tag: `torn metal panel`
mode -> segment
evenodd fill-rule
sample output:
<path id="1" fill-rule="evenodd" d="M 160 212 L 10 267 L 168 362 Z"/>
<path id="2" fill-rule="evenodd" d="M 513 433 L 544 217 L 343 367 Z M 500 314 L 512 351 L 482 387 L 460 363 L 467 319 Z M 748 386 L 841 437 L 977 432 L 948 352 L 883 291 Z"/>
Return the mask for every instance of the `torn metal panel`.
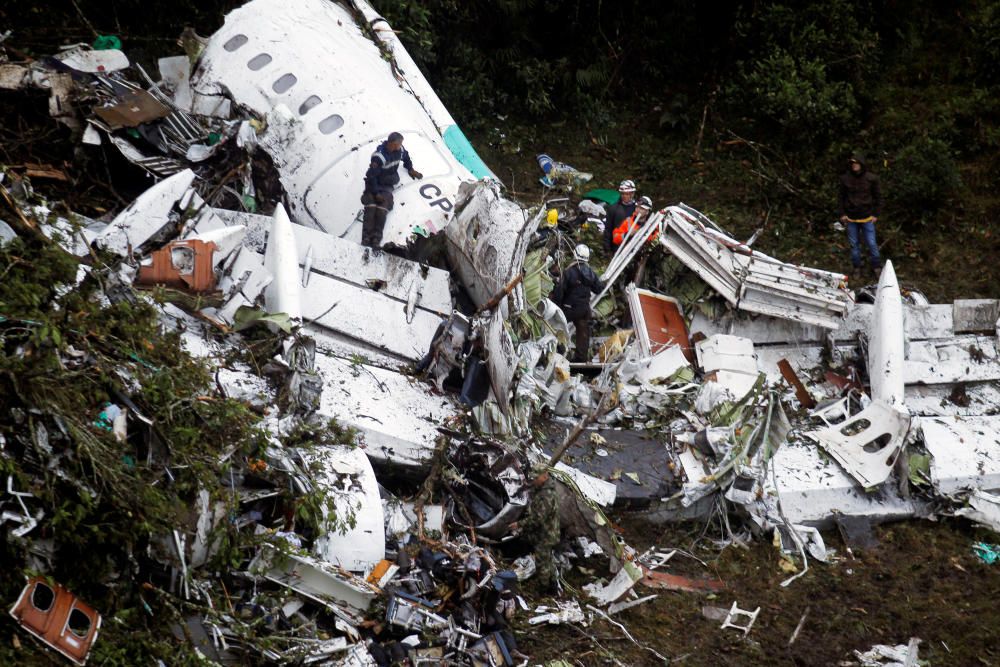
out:
<path id="1" fill-rule="evenodd" d="M 265 546 L 250 567 L 252 571 L 330 609 L 337 616 L 352 623 L 360 622 L 361 616 L 381 592 L 362 579 L 312 557 L 276 552 L 273 547 Z"/>
<path id="2" fill-rule="evenodd" d="M 951 496 L 964 491 L 980 489 L 989 491 L 1000 489 L 1000 417 L 994 416 L 964 417 L 921 417 L 917 420 L 925 447 L 932 456 L 931 465 L 931 480 L 938 493 Z"/>
<path id="3" fill-rule="evenodd" d="M 642 353 L 646 356 L 654 355 L 667 347 L 676 345 L 680 347 L 688 361 L 694 361 L 694 354 L 689 337 L 683 310 L 679 301 L 671 297 L 640 288 L 631 283 L 626 288 L 626 293 L 638 342 Z"/>
<path id="4" fill-rule="evenodd" d="M 438 427 L 459 414 L 457 406 L 448 397 L 434 396 L 427 391 L 427 387 L 401 374 L 359 362 L 319 353 L 316 358 L 316 369 L 324 380 L 320 411 L 322 416 L 335 418 L 342 424 L 358 429 L 363 437 L 365 453 L 377 464 L 391 464 L 407 467 L 422 467 L 428 464 L 433 453 Z"/>
<path id="5" fill-rule="evenodd" d="M 227 302 L 217 311 L 213 312 L 209 309 L 204 309 L 203 313 L 227 323 L 232 323 L 237 309 L 242 306 L 253 306 L 258 298 L 273 279 L 272 274 L 264 267 L 263 255 L 241 248 L 227 264 L 227 272 L 220 280 L 218 286 Z"/>
<path id="6" fill-rule="evenodd" d="M 297 252 L 293 228 L 283 205 L 279 203 L 275 210 L 264 255 L 264 266 L 274 278 L 264 289 L 265 306 L 269 313 L 286 313 L 293 322 L 301 320 L 303 313 L 301 289 L 298 268 Z"/>
<path id="7" fill-rule="evenodd" d="M 911 342 L 909 346 L 904 369 L 903 379 L 906 384 L 946 384 L 966 382 L 1000 381 L 1000 354 L 995 336 L 963 336 L 949 339 Z"/>
<path id="8" fill-rule="evenodd" d="M 968 333 L 995 332 L 997 328 L 997 322 L 1000 317 L 1000 300 L 994 299 L 958 299 L 953 302 L 953 325 L 955 334 Z"/>
<path id="9" fill-rule="evenodd" d="M 374 253 L 351 242 L 293 222 L 299 265 L 305 269 L 310 252 L 312 257 L 309 267 L 311 273 L 338 280 L 372 292 L 372 285 L 378 285 L 378 293 L 403 303 L 408 302 L 412 293 L 419 294 L 414 306 L 445 317 L 453 310 L 449 283 L 450 277 L 447 271 L 409 260 L 390 253 Z M 246 247 L 263 253 L 266 234 L 272 220 L 266 216 L 214 209 L 214 213 L 228 225 L 245 225 L 247 229 Z"/>
<path id="10" fill-rule="evenodd" d="M 915 499 L 902 499 L 892 484 L 883 484 L 876 493 L 866 493 L 842 467 L 828 458 L 813 444 L 801 442 L 787 442 L 773 456 L 774 480 L 771 475 L 765 475 L 762 498 L 776 498 L 789 522 L 821 528 L 832 527 L 834 514 L 868 518 L 876 522 L 903 519 L 918 513 L 920 506 Z"/>
<path id="11" fill-rule="evenodd" d="M 116 105 L 95 108 L 94 112 L 110 129 L 115 130 L 127 127 L 134 127 L 160 119 L 170 114 L 171 110 L 148 92 L 143 90 L 137 90 L 126 93 Z"/>
<path id="12" fill-rule="evenodd" d="M 614 504 L 617 492 L 617 488 L 614 484 L 583 472 L 560 461 L 555 464 L 555 469 L 569 476 L 583 495 L 590 500 L 603 507 L 610 507 Z"/>
<path id="13" fill-rule="evenodd" d="M 160 87 L 172 92 L 172 102 L 175 107 L 188 111 L 192 111 L 192 92 L 190 87 L 191 61 L 186 55 L 160 58 L 157 62 L 162 82 Z"/>
<path id="14" fill-rule="evenodd" d="M 925 416 L 951 416 L 955 417 L 978 416 L 989 413 L 1000 403 L 1000 386 L 993 382 L 930 385 L 907 385 L 905 402 L 911 414 Z"/>
<path id="15" fill-rule="evenodd" d="M 494 182 L 483 181 L 463 186 L 459 189 L 460 204 L 455 212 L 455 222 L 446 229 L 448 257 L 463 285 L 478 308 L 482 307 L 507 287 L 513 279 L 521 274 L 529 242 L 545 213 L 544 208 L 530 218 L 525 210 L 502 195 L 500 184 Z M 512 312 L 519 312 L 525 308 L 523 290 L 519 285 L 512 294 L 512 304 Z"/>
<path id="16" fill-rule="evenodd" d="M 839 274 L 787 264 L 751 250 L 746 246 L 705 224 L 706 217 L 684 204 L 663 209 L 666 216 L 664 233 L 660 235 L 660 243 L 689 268 L 696 273 L 736 308 L 832 329 L 838 328 L 851 303 L 850 293 L 846 289 L 846 277 Z"/>
<path id="17" fill-rule="evenodd" d="M 138 149 L 130 142 L 121 137 L 114 135 L 109 135 L 109 139 L 112 143 L 126 159 L 157 177 L 167 177 L 187 170 L 187 165 L 175 159 L 158 155 L 147 155 Z"/>
<path id="18" fill-rule="evenodd" d="M 213 257 L 213 263 L 217 266 L 221 264 L 236 251 L 241 247 L 247 229 L 242 225 L 233 225 L 233 226 L 201 232 L 189 236 L 184 240 L 212 243 L 217 247 Z"/>
<path id="19" fill-rule="evenodd" d="M 698 342 L 695 347 L 699 364 L 705 373 L 722 370 L 749 374 L 756 378 L 758 372 L 757 359 L 752 341 L 746 338 L 719 334 Z"/>
<path id="20" fill-rule="evenodd" d="M 643 576 L 640 583 L 649 588 L 686 592 L 709 594 L 717 593 L 725 589 L 725 584 L 719 579 L 691 578 L 648 569 L 643 567 Z"/>
<path id="21" fill-rule="evenodd" d="M 41 577 L 34 577 L 28 581 L 10 612 L 11 616 L 26 630 L 43 643 L 78 665 L 85 665 L 91 648 L 98 636 L 102 619 L 99 613 L 61 585 L 49 583 Z"/>
<path id="22" fill-rule="evenodd" d="M 483 334 L 484 342 L 487 352 L 487 364 L 489 369 L 490 383 L 493 397 L 498 403 L 501 413 L 506 416 L 510 416 L 510 395 L 514 377 L 517 367 L 518 357 L 510 334 L 507 329 L 505 321 L 499 308 L 491 312 L 483 327 Z"/>
<path id="23" fill-rule="evenodd" d="M 902 406 L 904 399 L 904 361 L 905 357 L 902 302 L 898 283 L 891 261 L 886 261 L 882 270 L 876 294 L 875 309 L 871 323 L 869 338 L 868 371 L 871 384 L 871 395 L 874 401 L 880 401 L 892 406 Z"/>
<path id="24" fill-rule="evenodd" d="M 865 488 L 872 488 L 884 482 L 891 473 L 897 457 L 902 449 L 910 424 L 910 416 L 907 411 L 880 400 L 875 400 L 866 409 L 840 424 L 806 434 L 814 439 Z"/>
<path id="25" fill-rule="evenodd" d="M 1000 534 L 1000 496 L 988 493 L 981 490 L 975 490 L 968 499 L 969 506 L 956 511 L 955 515 L 960 515 L 987 527 Z"/>
<path id="26" fill-rule="evenodd" d="M 854 342 L 859 333 L 866 333 L 869 329 L 875 306 L 869 303 L 853 303 L 839 326 L 833 330 L 800 322 L 746 312 L 727 310 L 713 317 L 698 309 L 692 311 L 690 330 L 710 335 L 716 333 L 737 334 L 752 339 L 756 345 L 778 344 L 821 345 L 832 335 L 836 342 Z M 917 305 L 907 303 L 903 305 L 904 317 L 904 330 L 907 342 L 955 337 L 952 314 L 953 304 L 939 304 Z"/>
<path id="27" fill-rule="evenodd" d="M 394 367 L 403 362 L 419 361 L 426 352 L 441 320 L 439 308 L 446 314 L 452 311 L 447 272 L 384 253 L 374 253 L 369 249 L 293 223 L 297 260 L 294 288 L 301 292 L 302 318 L 308 331 L 324 347 L 343 355 L 362 354 L 382 365 Z M 229 223 L 239 221 L 248 228 L 245 244 L 231 272 L 234 277 L 246 268 L 242 268 L 251 249 L 262 249 L 269 218 L 262 216 L 229 213 L 217 210 L 218 217 Z M 299 276 L 308 266 L 309 279 L 304 282 Z M 232 284 L 224 278 L 219 284 L 224 290 Z M 228 307 L 223 309 L 225 315 L 235 309 Z"/>
<path id="28" fill-rule="evenodd" d="M 607 585 L 589 584 L 583 587 L 586 592 L 597 601 L 600 606 L 607 605 L 618 600 L 629 591 L 643 578 L 643 571 L 640 566 L 632 562 L 625 562 L 617 574 Z"/>
<path id="29" fill-rule="evenodd" d="M 318 558 L 349 571 L 360 573 L 369 571 L 385 557 L 385 536 L 383 508 L 375 475 L 370 462 L 361 448 L 345 447 L 325 447 L 302 454 L 310 467 L 314 482 L 334 504 L 334 518 L 326 517 L 327 532 L 317 537 L 312 551 Z M 326 507 L 321 509 L 326 516 Z"/>
<path id="30" fill-rule="evenodd" d="M 630 233 L 622 244 L 618 247 L 601 277 L 605 287 L 590 300 L 593 308 L 610 290 L 624 270 L 646 245 L 648 239 L 653 238 L 662 231 L 662 227 L 665 217 L 663 211 L 657 211 L 648 216 L 643 224 L 634 234 Z"/>
<path id="31" fill-rule="evenodd" d="M 139 251 L 143 244 L 159 233 L 173 222 L 171 214 L 175 209 L 175 205 L 188 193 L 195 178 L 195 173 L 188 168 L 155 184 L 144 192 L 118 215 L 98 236 L 95 242 L 101 247 L 122 256 Z"/>
<path id="32" fill-rule="evenodd" d="M 405 144 L 423 178 L 417 182 L 404 173 L 394 193 L 395 206 L 388 217 L 382 242 L 403 246 L 416 234 L 431 235 L 445 228 L 457 203 L 459 184 L 476 179 L 454 155 L 427 110 L 404 82 L 418 80 L 418 71 L 408 71 L 402 83 L 380 49 L 357 24 L 351 11 L 341 4 L 316 0 L 288 3 L 281 0 L 255 0 L 227 14 L 224 26 L 209 39 L 191 80 L 195 98 L 229 93 L 236 103 L 262 116 L 270 116 L 269 128 L 260 145 L 273 157 L 288 195 L 290 212 L 301 222 L 355 242 L 360 240 L 359 214 L 364 175 L 373 151 L 392 131 L 404 132 Z M 287 110 L 278 116 L 271 113 L 282 105 Z"/>

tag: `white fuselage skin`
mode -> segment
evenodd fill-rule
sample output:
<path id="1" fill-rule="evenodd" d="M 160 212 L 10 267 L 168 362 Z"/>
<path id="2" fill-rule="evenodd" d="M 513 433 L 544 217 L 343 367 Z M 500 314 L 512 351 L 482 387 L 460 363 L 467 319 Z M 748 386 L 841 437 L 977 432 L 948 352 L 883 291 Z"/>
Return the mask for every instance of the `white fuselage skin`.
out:
<path id="1" fill-rule="evenodd" d="M 227 94 L 238 104 L 265 118 L 277 111 L 285 126 L 277 145 L 267 143 L 265 131 L 261 142 L 274 158 L 288 196 L 289 214 L 295 221 L 356 242 L 360 241 L 363 179 L 374 150 L 393 131 L 401 132 L 416 169 L 424 174 L 422 180 L 414 180 L 400 167 L 401 180 L 394 193 L 395 205 L 387 220 L 383 243 L 404 246 L 417 234 L 440 232 L 450 221 L 460 183 L 477 180 L 455 157 L 442 138 L 443 123 L 453 122 L 435 95 L 418 71 L 407 71 L 405 80 L 399 81 L 377 44 L 359 28 L 353 13 L 344 5 L 326 0 L 254 0 L 227 15 L 224 26 L 210 38 L 191 80 L 195 97 Z M 370 10 L 366 3 L 358 2 L 358 8 Z"/>

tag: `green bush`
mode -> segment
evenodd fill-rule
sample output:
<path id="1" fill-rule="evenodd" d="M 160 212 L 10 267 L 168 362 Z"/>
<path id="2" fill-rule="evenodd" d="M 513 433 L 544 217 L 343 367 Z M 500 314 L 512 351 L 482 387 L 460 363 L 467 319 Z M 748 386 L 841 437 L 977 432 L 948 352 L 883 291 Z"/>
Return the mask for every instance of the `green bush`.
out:
<path id="1" fill-rule="evenodd" d="M 898 151 L 885 178 L 887 194 L 894 203 L 894 208 L 911 211 L 918 215 L 939 209 L 948 202 L 962 184 L 949 144 L 941 140 L 927 137 L 920 137 Z"/>
<path id="2" fill-rule="evenodd" d="M 828 78 L 826 67 L 819 59 L 797 58 L 778 46 L 771 54 L 750 66 L 739 78 L 739 83 L 728 87 L 727 94 L 731 102 L 746 110 L 760 123 L 768 125 L 790 145 L 800 145 L 804 142 L 815 146 L 824 145 L 833 138 L 857 130 L 859 109 L 851 85 L 842 81 L 833 81 Z"/>

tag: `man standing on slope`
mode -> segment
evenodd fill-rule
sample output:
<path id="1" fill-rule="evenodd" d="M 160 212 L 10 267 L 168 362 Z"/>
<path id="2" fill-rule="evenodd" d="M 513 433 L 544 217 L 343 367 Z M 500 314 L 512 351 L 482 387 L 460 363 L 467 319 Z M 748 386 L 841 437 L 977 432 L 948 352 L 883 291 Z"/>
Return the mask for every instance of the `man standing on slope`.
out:
<path id="1" fill-rule="evenodd" d="M 635 195 L 636 191 L 635 183 L 631 180 L 626 179 L 621 182 L 619 187 L 620 201 L 608 208 L 605 220 L 604 235 L 604 249 L 611 253 L 615 247 L 612 242 L 614 230 L 625 220 L 631 217 L 635 211 L 636 207 Z"/>
<path id="2" fill-rule="evenodd" d="M 380 247 L 384 226 L 388 212 L 393 208 L 394 203 L 392 191 L 399 182 L 398 166 L 401 162 L 412 179 L 419 180 L 423 175 L 414 169 L 409 153 L 402 147 L 403 137 L 399 132 L 392 132 L 385 141 L 380 144 L 372 155 L 370 165 L 365 176 L 365 188 L 361 200 L 365 207 L 362 231 L 362 244 L 374 248 Z"/>
<path id="3" fill-rule="evenodd" d="M 867 170 L 863 154 L 855 153 L 850 159 L 848 171 L 840 176 L 839 201 L 840 222 L 846 224 L 854 276 L 860 273 L 862 262 L 860 252 L 859 236 L 863 238 L 869 252 L 871 270 L 877 274 L 882 266 L 876 239 L 875 225 L 879 218 L 882 202 L 879 178 Z"/>

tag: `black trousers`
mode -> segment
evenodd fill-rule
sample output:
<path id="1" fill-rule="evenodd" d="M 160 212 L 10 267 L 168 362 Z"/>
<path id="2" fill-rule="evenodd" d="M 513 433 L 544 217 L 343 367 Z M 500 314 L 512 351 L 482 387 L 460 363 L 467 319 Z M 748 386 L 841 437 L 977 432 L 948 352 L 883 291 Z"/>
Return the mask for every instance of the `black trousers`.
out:
<path id="1" fill-rule="evenodd" d="M 374 193 L 365 192 L 362 196 L 361 200 L 365 207 L 362 231 L 362 244 L 371 247 L 380 247 L 385 223 L 388 211 L 392 210 L 394 203 L 392 192 L 387 190 Z"/>
<path id="2" fill-rule="evenodd" d="M 591 318 L 589 314 L 584 316 L 575 318 L 572 320 L 575 326 L 575 348 L 572 361 L 580 363 L 585 363 L 590 361 L 590 355 L 589 350 L 590 338 Z"/>

